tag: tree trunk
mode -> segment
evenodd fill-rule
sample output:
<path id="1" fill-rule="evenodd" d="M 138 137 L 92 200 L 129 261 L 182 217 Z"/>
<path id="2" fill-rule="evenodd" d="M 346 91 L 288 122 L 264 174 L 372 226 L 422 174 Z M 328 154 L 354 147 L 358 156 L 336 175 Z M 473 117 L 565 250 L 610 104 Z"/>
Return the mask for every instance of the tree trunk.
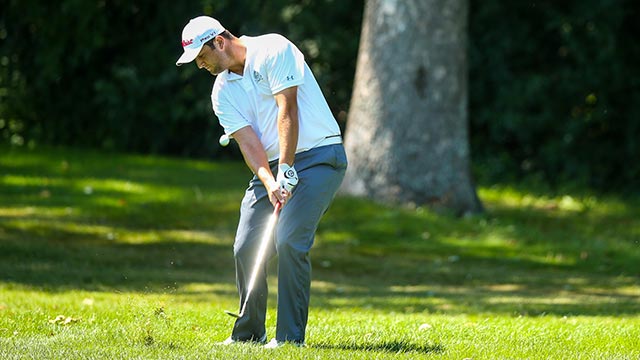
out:
<path id="1" fill-rule="evenodd" d="M 467 24 L 468 0 L 367 0 L 365 9 L 354 88 L 345 136 L 345 142 L 350 164 L 342 189 L 343 193 L 371 198 L 383 202 L 422 205 L 453 210 L 458 214 L 481 212 L 482 208 L 471 179 L 467 110 Z"/>

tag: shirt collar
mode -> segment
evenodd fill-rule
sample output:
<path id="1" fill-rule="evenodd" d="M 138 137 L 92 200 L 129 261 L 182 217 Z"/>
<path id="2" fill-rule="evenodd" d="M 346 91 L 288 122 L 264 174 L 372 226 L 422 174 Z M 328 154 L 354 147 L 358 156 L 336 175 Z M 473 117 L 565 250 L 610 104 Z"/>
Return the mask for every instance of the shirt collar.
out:
<path id="1" fill-rule="evenodd" d="M 227 74 L 226 73 L 226 78 L 228 81 L 232 81 L 239 80 L 243 78 L 244 77 L 228 70 L 226 70 Z"/>
<path id="2" fill-rule="evenodd" d="M 246 73 L 248 68 L 247 64 L 248 65 L 253 54 L 253 49 L 251 45 L 250 37 L 244 35 L 240 37 L 247 49 L 245 61 L 245 65 L 243 75 L 239 75 L 226 69 L 227 74 L 226 79 L 229 81 L 233 81 L 242 79 Z"/>

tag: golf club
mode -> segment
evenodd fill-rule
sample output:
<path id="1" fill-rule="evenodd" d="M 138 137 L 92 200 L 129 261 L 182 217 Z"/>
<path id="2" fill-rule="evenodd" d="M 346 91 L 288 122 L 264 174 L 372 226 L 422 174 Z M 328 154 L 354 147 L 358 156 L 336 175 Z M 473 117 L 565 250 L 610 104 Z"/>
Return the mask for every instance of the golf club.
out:
<path id="1" fill-rule="evenodd" d="M 254 261 L 253 268 L 244 301 L 239 313 L 234 313 L 228 310 L 223 310 L 226 314 L 236 318 L 239 318 L 243 316 L 249 297 L 254 287 L 257 275 L 266 253 L 266 250 L 277 222 L 279 212 L 281 208 L 281 203 L 277 201 L 273 212 L 269 219 L 268 223 L 261 240 L 258 253 Z"/>

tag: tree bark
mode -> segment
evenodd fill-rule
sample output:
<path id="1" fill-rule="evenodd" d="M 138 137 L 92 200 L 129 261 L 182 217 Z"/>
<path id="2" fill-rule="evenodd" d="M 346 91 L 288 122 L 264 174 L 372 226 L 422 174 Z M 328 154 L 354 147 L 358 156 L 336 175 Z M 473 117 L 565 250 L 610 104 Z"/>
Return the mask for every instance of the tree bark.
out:
<path id="1" fill-rule="evenodd" d="M 365 8 L 354 87 L 345 136 L 345 142 L 350 164 L 342 189 L 343 193 L 371 198 L 386 203 L 422 205 L 453 210 L 459 214 L 481 212 L 482 208 L 471 179 L 467 105 L 467 32 L 468 0 L 367 0 Z"/>

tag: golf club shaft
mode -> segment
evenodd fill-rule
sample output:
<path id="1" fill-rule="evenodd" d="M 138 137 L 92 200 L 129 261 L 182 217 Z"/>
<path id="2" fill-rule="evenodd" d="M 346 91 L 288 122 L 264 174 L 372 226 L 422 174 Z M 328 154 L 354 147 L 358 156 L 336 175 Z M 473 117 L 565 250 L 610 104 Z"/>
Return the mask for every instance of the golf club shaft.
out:
<path id="1" fill-rule="evenodd" d="M 246 308 L 247 303 L 255 284 L 257 276 L 265 257 L 267 248 L 275 227 L 280 209 L 281 209 L 281 203 L 277 201 L 273 212 L 268 221 L 268 223 L 261 240 L 258 253 L 255 259 L 250 279 L 247 288 L 245 298 L 238 317 L 242 317 Z"/>

